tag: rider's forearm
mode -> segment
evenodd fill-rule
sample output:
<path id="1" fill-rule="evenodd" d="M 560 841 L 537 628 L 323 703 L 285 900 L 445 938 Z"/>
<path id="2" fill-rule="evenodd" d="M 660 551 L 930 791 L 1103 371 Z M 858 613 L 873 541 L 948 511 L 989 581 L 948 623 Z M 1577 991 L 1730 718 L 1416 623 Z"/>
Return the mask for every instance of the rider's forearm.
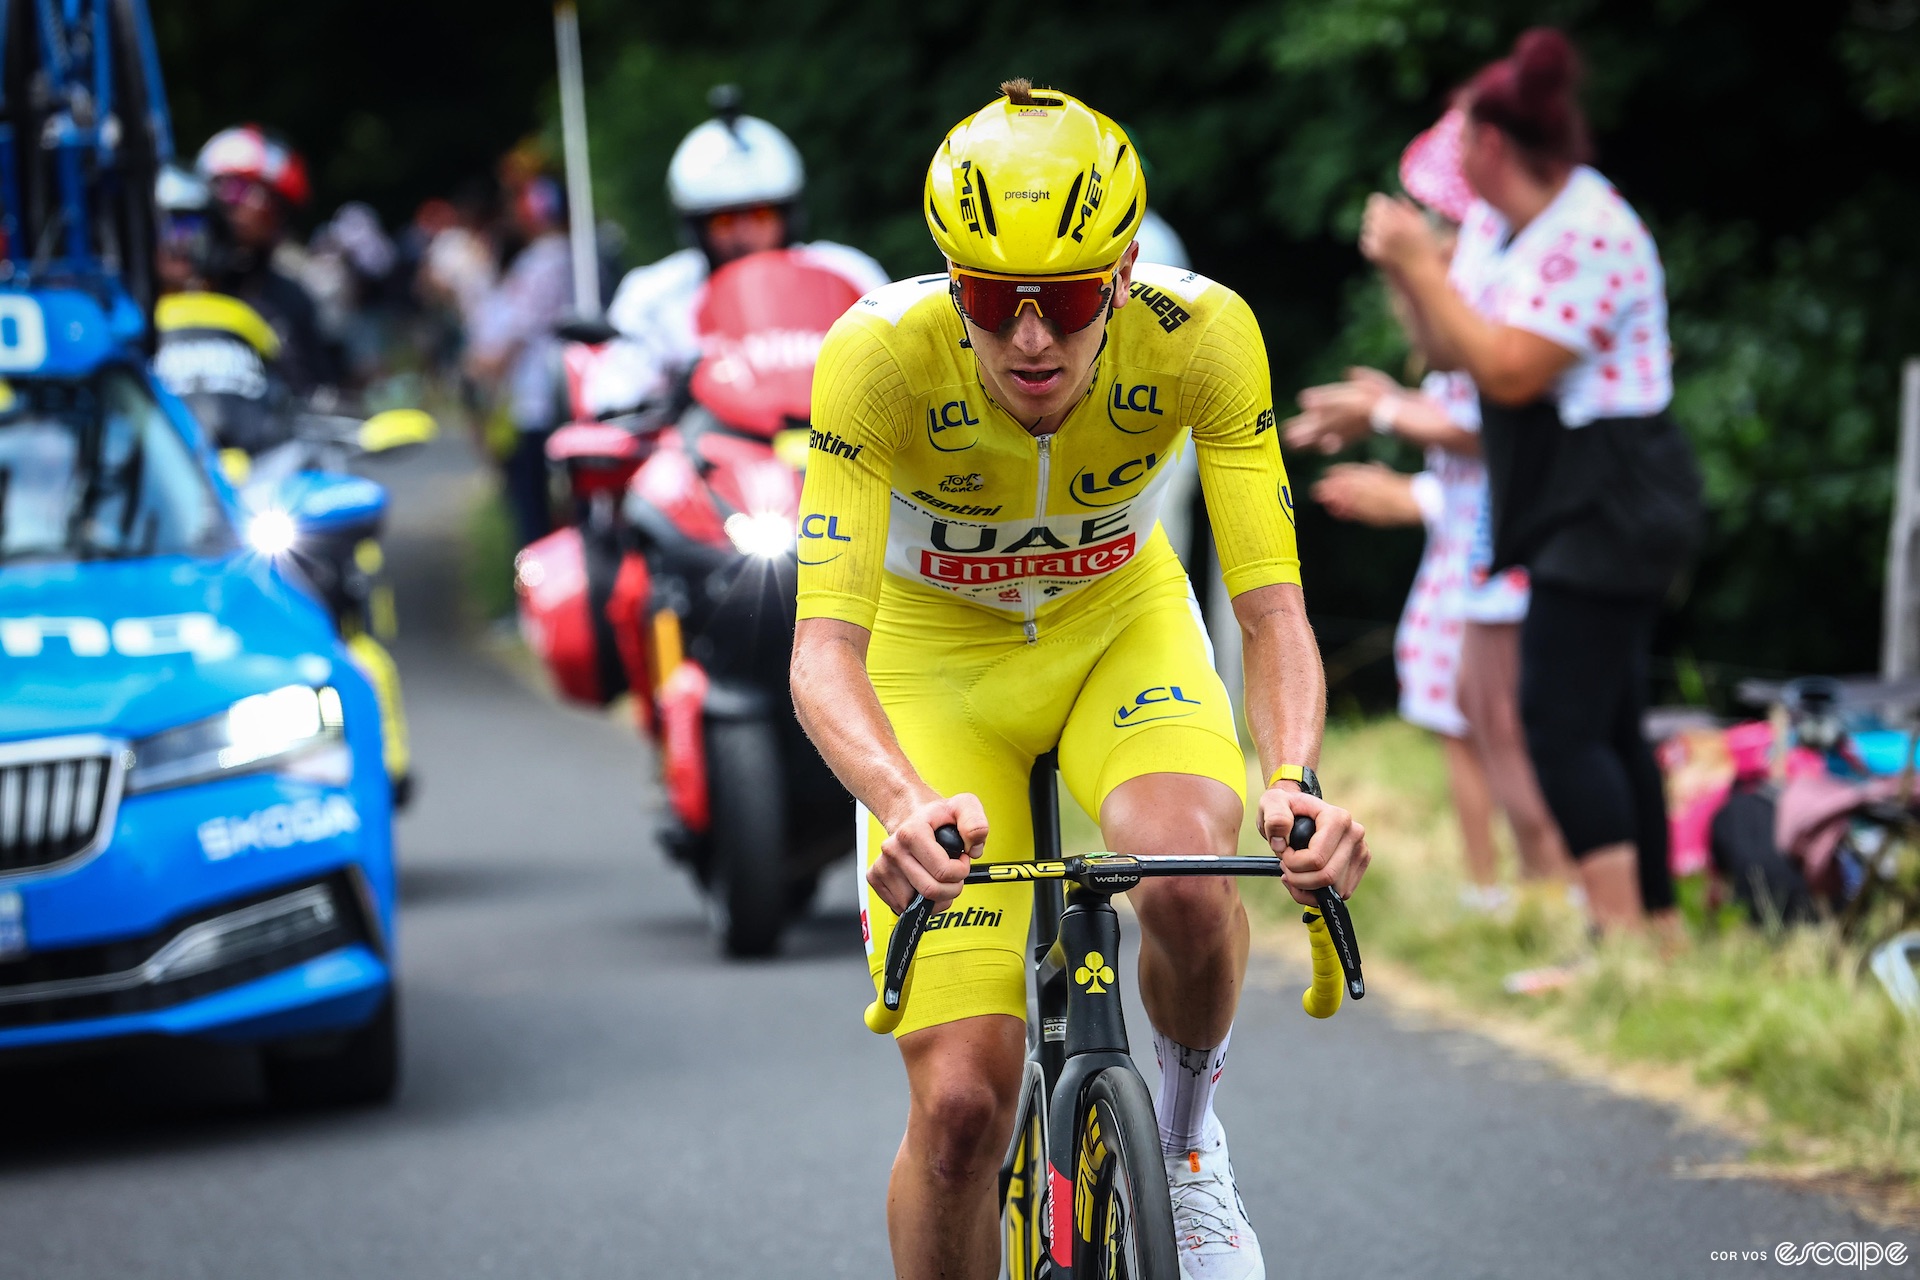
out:
<path id="1" fill-rule="evenodd" d="M 1306 616 L 1301 588 L 1285 584 L 1259 588 L 1235 597 L 1232 604 L 1243 635 L 1246 715 L 1260 759 L 1263 780 L 1282 764 L 1318 766 L 1326 703 L 1324 674 L 1315 637 Z"/>
<path id="2" fill-rule="evenodd" d="M 802 727 L 840 781 L 890 832 L 917 806 L 939 797 L 920 777 L 900 746 L 866 671 L 866 653 L 871 633 L 865 628 L 836 619 L 808 618 L 798 623 L 790 670 L 792 697 Z"/>

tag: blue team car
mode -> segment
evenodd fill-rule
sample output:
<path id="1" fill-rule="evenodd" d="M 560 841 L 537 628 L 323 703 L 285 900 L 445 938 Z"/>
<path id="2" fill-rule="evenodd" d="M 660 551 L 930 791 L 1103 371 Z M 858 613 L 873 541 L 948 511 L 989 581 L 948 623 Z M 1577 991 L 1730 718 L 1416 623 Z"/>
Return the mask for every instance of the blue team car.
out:
<path id="1" fill-rule="evenodd" d="M 80 290 L 0 291 L 0 1051 L 67 1052 L 132 1036 L 199 1037 L 259 1047 L 270 1095 L 287 1104 L 379 1101 L 391 1095 L 397 1078 L 393 943 L 395 892 L 390 792 L 377 698 L 289 557 L 264 554 L 249 544 L 248 522 L 190 416 L 152 380 L 137 344 L 142 318 Z M 356 476 L 304 473 L 274 520 L 277 542 L 379 518 L 385 490 Z"/>

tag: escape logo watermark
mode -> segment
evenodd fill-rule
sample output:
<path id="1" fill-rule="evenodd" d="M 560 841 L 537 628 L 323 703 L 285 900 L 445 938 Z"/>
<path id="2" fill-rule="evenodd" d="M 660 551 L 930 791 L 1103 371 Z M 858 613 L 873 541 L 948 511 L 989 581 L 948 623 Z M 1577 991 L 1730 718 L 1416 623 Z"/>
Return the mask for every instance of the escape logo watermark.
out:
<path id="1" fill-rule="evenodd" d="M 1840 1242 L 1782 1242 L 1772 1250 L 1717 1250 L 1710 1253 L 1710 1261 L 1765 1261 L 1769 1259 L 1783 1266 L 1807 1265 L 1865 1270 L 1883 1265 L 1900 1266 L 1908 1260 L 1910 1248 L 1903 1242 L 1844 1241 Z"/>

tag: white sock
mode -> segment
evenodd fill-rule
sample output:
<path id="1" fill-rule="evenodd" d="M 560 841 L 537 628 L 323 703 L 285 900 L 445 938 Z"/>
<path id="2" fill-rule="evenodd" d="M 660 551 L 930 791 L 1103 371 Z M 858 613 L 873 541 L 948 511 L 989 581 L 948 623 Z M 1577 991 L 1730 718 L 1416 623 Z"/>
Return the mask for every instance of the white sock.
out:
<path id="1" fill-rule="evenodd" d="M 1213 1110 L 1212 1101 L 1224 1068 L 1232 1028 L 1215 1048 L 1195 1049 L 1180 1044 L 1156 1030 L 1154 1034 L 1154 1046 L 1160 1069 L 1161 1086 L 1156 1110 L 1163 1152 L 1168 1157 L 1184 1155 L 1197 1149 Z"/>

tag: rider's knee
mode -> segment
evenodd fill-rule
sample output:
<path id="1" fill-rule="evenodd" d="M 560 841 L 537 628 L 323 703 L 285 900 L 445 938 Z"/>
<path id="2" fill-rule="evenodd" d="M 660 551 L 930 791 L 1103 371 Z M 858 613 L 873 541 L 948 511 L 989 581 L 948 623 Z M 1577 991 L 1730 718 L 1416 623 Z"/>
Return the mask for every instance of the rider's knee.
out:
<path id="1" fill-rule="evenodd" d="M 1169 775 L 1150 775 L 1123 783 L 1108 795 L 1101 808 L 1101 826 L 1113 849 L 1131 853 L 1231 853 L 1236 845 L 1244 811 L 1238 793 L 1211 779 Z"/>
<path id="2" fill-rule="evenodd" d="M 988 1081 L 955 1073 L 938 1079 L 913 1099 L 914 1118 L 920 1122 L 916 1127 L 929 1167 L 941 1180 L 964 1184 L 998 1167 L 1012 1123 L 1013 1099 Z"/>
<path id="3" fill-rule="evenodd" d="M 1145 881 L 1130 894 L 1143 927 L 1158 935 L 1188 935 L 1215 934 L 1239 911 L 1240 899 L 1234 881 L 1226 877 L 1172 877 L 1164 879 Z"/>

